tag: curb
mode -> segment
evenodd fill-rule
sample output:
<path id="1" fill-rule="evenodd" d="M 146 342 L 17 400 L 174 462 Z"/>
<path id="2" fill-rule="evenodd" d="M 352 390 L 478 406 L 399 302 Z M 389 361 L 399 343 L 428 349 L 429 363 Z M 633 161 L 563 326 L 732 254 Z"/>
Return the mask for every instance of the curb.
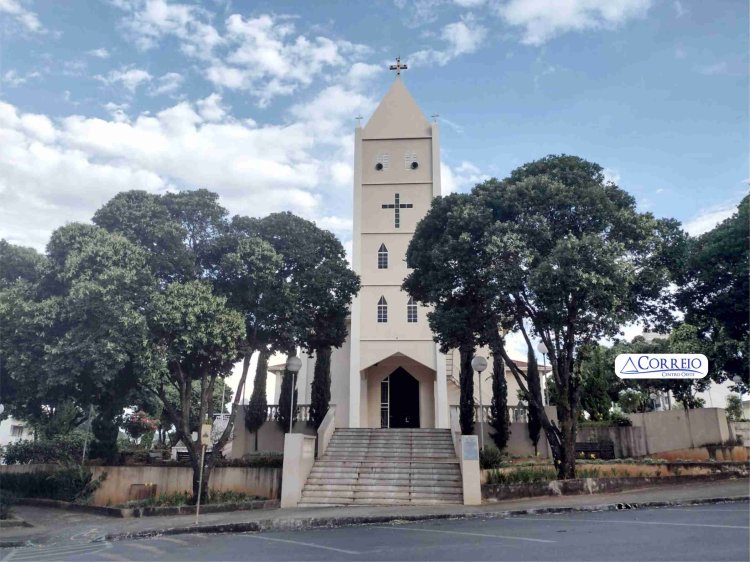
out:
<path id="1" fill-rule="evenodd" d="M 629 509 L 687 506 L 747 501 L 749 496 L 724 497 L 684 500 L 657 501 L 634 504 L 618 503 L 568 507 L 548 507 L 501 511 L 465 512 L 401 515 L 318 517 L 292 519 L 270 519 L 246 522 L 166 528 L 123 533 L 112 533 L 91 540 L 95 542 L 148 538 L 158 536 L 198 533 L 208 533 L 212 534 L 225 533 L 284 531 L 299 531 L 312 529 L 331 528 L 376 524 L 456 519 L 505 518 L 528 515 L 607 511 Z"/>

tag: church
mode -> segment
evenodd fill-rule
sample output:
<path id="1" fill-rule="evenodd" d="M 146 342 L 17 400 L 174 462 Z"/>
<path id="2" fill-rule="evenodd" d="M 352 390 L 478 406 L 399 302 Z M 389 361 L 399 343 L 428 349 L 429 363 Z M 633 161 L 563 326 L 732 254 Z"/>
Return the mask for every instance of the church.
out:
<path id="1" fill-rule="evenodd" d="M 416 303 L 400 288 L 407 274 L 406 251 L 418 223 L 428 212 L 433 198 L 441 196 L 440 133 L 437 120 L 428 120 L 406 87 L 399 71 L 406 67 L 398 62 L 390 68 L 398 71 L 389 89 L 365 125 L 358 124 L 354 132 L 353 225 L 353 269 L 360 276 L 361 288 L 351 307 L 348 336 L 342 347 L 332 350 L 331 365 L 331 404 L 335 409 L 336 428 L 367 429 L 450 429 L 452 411 L 458 409 L 460 395 L 458 350 L 441 353 L 430 329 L 427 316 L 429 309 Z M 276 423 L 267 423 L 253 435 L 243 429 L 244 408 L 240 408 L 230 455 L 235 458 L 259 452 L 282 452 L 285 430 Z M 537 449 L 528 439 L 526 407 L 518 395 L 518 385 L 506 368 L 507 396 L 512 431 L 507 451 L 515 455 L 534 455 Z M 315 430 L 308 423 L 315 358 L 299 350 L 302 366 L 296 378 L 297 408 L 293 432 L 314 434 Z M 484 422 L 488 420 L 492 394 L 492 367 L 475 377 L 474 400 L 476 410 L 484 412 Z M 279 358 L 269 367 L 270 385 L 276 390 L 269 399 L 267 421 L 276 420 L 279 403 L 290 398 L 279 396 L 286 358 Z M 486 422 L 479 442 L 491 443 L 491 429 Z M 550 454 L 543 442 L 538 449 L 543 456 Z M 476 351 L 490 360 L 487 348 Z M 481 432 L 481 425 L 477 422 L 475 432 Z M 516 361 L 522 369 L 524 361 Z"/>
<path id="2" fill-rule="evenodd" d="M 397 60 L 395 79 L 366 125 L 355 128 L 353 199 L 353 269 L 361 277 L 361 289 L 352 304 L 348 339 L 341 348 L 333 350 L 331 361 L 331 404 L 336 405 L 336 426 L 356 428 L 449 428 L 449 409 L 459 404 L 458 350 L 443 355 L 435 342 L 427 320 L 429 308 L 418 305 L 400 286 L 407 275 L 406 251 L 417 224 L 428 211 L 433 198 L 441 195 L 440 130 L 436 120 L 428 120 L 408 90 L 400 74 L 403 65 Z M 315 358 L 301 353 L 303 364 L 298 376 L 298 405 L 309 404 Z M 484 373 L 481 388 L 475 383 L 475 403 L 489 407 L 491 396 L 491 370 Z M 508 405 L 518 404 L 516 382 L 508 371 Z M 278 395 L 283 364 L 270 369 L 277 378 L 275 404 L 284 399 Z M 525 411 L 515 406 L 511 411 L 511 421 L 525 421 Z M 477 350 L 489 359 L 488 350 Z"/>
<path id="3" fill-rule="evenodd" d="M 462 503 L 472 505 L 480 503 L 479 480 L 479 447 L 491 443 L 491 428 L 487 422 L 492 395 L 492 368 L 475 377 L 475 420 L 475 435 L 462 436 L 457 422 L 460 393 L 458 349 L 442 354 L 428 324 L 428 308 L 418 304 L 400 287 L 408 274 L 406 251 L 419 221 L 428 213 L 433 198 L 441 196 L 439 123 L 427 119 L 405 86 L 399 72 L 406 67 L 398 61 L 390 68 L 397 71 L 394 81 L 365 126 L 357 125 L 354 136 L 353 221 L 353 270 L 360 276 L 361 288 L 351 305 L 347 338 L 342 347 L 332 350 L 330 409 L 317 431 L 308 422 L 315 357 L 300 351 L 301 366 L 296 379 L 297 399 L 296 418 L 291 429 L 276 423 L 279 404 L 292 397 L 279 395 L 286 361 L 268 367 L 275 389 L 263 427 L 251 434 L 244 425 L 244 407 L 237 413 L 230 457 L 237 458 L 264 452 L 284 452 L 280 507 L 300 506 Z M 526 409 L 519 399 L 515 379 L 505 371 L 511 424 L 507 452 L 519 456 L 550 455 L 545 439 L 534 445 L 528 437 Z M 487 348 L 476 352 L 489 359 Z"/>

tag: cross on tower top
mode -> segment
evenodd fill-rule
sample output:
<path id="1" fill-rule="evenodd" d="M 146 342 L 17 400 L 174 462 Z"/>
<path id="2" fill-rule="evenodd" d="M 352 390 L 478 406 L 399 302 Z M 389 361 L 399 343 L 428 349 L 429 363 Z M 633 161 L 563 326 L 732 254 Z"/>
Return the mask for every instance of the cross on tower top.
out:
<path id="1" fill-rule="evenodd" d="M 401 70 L 405 70 L 408 68 L 406 64 L 401 64 L 400 56 L 396 58 L 396 64 L 394 64 L 390 65 L 390 70 L 395 70 L 397 76 L 400 76 Z"/>

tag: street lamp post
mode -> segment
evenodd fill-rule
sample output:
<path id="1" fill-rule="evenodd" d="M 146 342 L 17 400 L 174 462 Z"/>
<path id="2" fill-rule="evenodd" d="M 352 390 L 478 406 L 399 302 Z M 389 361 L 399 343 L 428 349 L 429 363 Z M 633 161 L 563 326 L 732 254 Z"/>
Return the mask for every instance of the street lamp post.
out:
<path id="1" fill-rule="evenodd" d="M 297 373 L 301 369 L 302 363 L 298 356 L 293 356 L 288 358 L 285 369 L 292 373 L 292 383 L 290 391 L 290 406 L 289 433 L 292 433 L 293 422 L 294 418 L 294 400 L 295 378 Z"/>
<path id="2" fill-rule="evenodd" d="M 484 445 L 484 418 L 482 394 L 482 384 L 481 373 L 486 369 L 488 364 L 486 359 L 484 357 L 477 355 L 472 359 L 471 363 L 472 369 L 478 372 L 479 386 L 479 396 L 480 408 L 479 412 L 480 430 L 480 446 L 483 451 Z"/>
<path id="3" fill-rule="evenodd" d="M 544 402 L 549 402 L 547 395 L 547 386 L 546 379 L 547 381 L 546 360 L 546 356 L 548 352 L 548 349 L 542 340 L 537 346 L 537 351 L 543 355 L 543 376 L 542 378 L 544 382 L 542 393 L 544 398 Z"/>

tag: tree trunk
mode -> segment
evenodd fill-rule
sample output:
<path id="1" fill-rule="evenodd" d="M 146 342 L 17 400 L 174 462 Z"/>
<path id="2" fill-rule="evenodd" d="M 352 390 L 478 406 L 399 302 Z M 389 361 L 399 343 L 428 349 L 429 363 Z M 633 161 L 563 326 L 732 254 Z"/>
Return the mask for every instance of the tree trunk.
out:
<path id="1" fill-rule="evenodd" d="M 308 423 L 317 430 L 320 426 L 329 408 L 331 393 L 330 360 L 331 360 L 331 348 L 327 346 L 315 349 L 315 361 L 314 374 L 311 392 L 310 419 Z"/>
<path id="2" fill-rule="evenodd" d="M 461 431 L 463 435 L 472 435 L 474 430 L 474 388 L 473 371 L 471 363 L 474 353 L 474 348 L 470 346 L 463 346 L 459 348 L 460 356 L 460 405 L 459 416 Z"/>

